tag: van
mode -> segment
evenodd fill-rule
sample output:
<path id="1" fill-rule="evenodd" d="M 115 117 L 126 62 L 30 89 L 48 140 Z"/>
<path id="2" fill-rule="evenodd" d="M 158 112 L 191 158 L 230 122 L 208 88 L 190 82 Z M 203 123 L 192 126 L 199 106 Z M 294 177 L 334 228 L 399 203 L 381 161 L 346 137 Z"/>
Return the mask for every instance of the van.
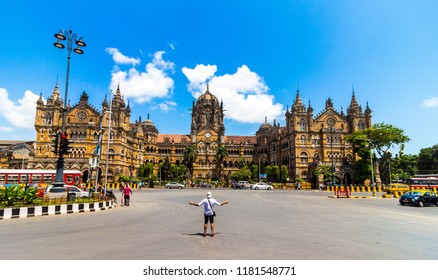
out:
<path id="1" fill-rule="evenodd" d="M 387 194 L 393 194 L 396 192 L 405 192 L 410 191 L 410 189 L 409 185 L 405 184 L 397 183 L 393 183 L 395 184 L 390 184 L 390 185 L 385 187 L 384 190 Z"/>

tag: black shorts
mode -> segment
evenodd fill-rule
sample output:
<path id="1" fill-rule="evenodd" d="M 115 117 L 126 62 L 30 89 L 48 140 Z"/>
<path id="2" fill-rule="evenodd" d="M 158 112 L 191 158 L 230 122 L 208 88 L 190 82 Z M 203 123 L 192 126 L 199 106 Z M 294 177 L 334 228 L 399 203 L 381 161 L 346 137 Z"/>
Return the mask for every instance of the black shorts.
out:
<path id="1" fill-rule="evenodd" d="M 205 215 L 204 213 L 204 224 L 208 224 L 209 221 L 211 224 L 214 223 L 214 216 L 210 215 L 212 216 Z"/>

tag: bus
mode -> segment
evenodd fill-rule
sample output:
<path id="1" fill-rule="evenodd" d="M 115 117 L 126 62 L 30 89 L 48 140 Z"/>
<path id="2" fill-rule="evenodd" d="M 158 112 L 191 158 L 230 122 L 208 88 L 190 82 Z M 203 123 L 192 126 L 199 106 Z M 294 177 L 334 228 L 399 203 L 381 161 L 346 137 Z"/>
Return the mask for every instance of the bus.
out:
<path id="1" fill-rule="evenodd" d="M 52 184 L 55 180 L 56 170 L 47 170 L 25 169 L 0 169 L 0 185 L 7 186 L 17 184 L 35 185 L 44 184 Z M 81 178 L 81 171 L 77 170 L 63 170 L 64 182 L 67 184 L 76 185 L 80 184 Z"/>
<path id="2" fill-rule="evenodd" d="M 416 175 L 412 178 L 406 179 L 406 183 L 410 186 L 411 190 L 420 189 L 437 189 L 438 187 L 438 175 L 436 174 L 430 174 L 426 175 Z"/>

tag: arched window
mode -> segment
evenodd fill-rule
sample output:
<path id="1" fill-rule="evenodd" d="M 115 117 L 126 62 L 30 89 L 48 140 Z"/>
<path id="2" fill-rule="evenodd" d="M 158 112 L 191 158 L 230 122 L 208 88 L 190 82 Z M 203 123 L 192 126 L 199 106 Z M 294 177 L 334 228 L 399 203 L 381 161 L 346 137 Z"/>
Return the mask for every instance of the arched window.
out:
<path id="1" fill-rule="evenodd" d="M 116 151 L 112 148 L 109 148 L 108 153 L 108 160 L 114 160 L 115 152 Z"/>
<path id="2" fill-rule="evenodd" d="M 299 122 L 300 130 L 302 131 L 306 131 L 307 129 L 307 121 L 305 119 L 301 119 Z"/>
<path id="3" fill-rule="evenodd" d="M 302 135 L 300 138 L 300 143 L 303 145 L 305 145 L 307 141 L 307 139 L 305 135 Z"/>
<path id="4" fill-rule="evenodd" d="M 359 120 L 358 123 L 358 128 L 359 130 L 363 130 L 367 127 L 365 127 L 365 122 L 363 120 Z"/>
<path id="5" fill-rule="evenodd" d="M 302 163 L 308 163 L 308 154 L 305 152 L 301 152 L 300 155 L 300 159 Z"/>

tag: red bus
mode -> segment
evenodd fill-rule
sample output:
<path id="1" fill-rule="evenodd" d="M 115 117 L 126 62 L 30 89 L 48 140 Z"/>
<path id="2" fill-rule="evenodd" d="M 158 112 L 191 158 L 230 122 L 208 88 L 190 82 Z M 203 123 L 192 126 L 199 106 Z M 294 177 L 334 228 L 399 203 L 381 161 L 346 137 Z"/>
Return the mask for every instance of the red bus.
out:
<path id="1" fill-rule="evenodd" d="M 406 184 L 410 185 L 411 190 L 418 189 L 437 189 L 438 187 L 438 174 L 437 176 L 427 175 L 416 175 L 416 176 L 412 178 L 406 179 Z"/>
<path id="2" fill-rule="evenodd" d="M 50 184 L 54 182 L 56 173 L 56 170 L 46 170 L 24 169 L 0 169 L 0 185 L 6 186 L 16 184 L 26 184 L 31 185 L 46 184 Z M 67 184 L 76 185 L 80 184 L 81 180 L 81 171 L 77 170 L 63 170 L 64 182 Z"/>

